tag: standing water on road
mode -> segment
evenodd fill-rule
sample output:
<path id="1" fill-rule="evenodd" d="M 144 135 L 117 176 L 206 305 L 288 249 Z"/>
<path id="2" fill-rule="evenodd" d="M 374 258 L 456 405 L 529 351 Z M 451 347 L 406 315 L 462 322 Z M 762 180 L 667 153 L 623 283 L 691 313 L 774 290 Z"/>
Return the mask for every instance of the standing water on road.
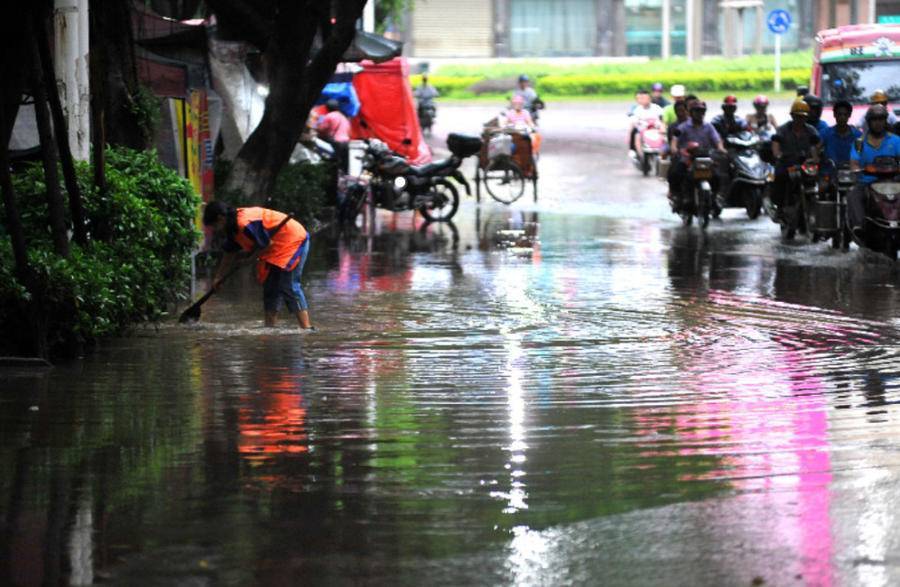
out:
<path id="1" fill-rule="evenodd" d="M 318 240 L 304 279 L 318 333 L 262 329 L 259 293 L 249 276 L 210 302 L 197 326 L 164 325 L 115 342 L 83 360 L 45 372 L 5 372 L 0 400 L 0 498 L 3 504 L 2 581 L 15 584 L 104 582 L 123 585 L 234 584 L 728 584 L 896 584 L 898 577 L 898 346 L 896 272 L 890 264 L 815 249 L 817 257 L 778 244 L 774 228 L 749 232 L 713 227 L 706 236 L 666 221 L 627 220 L 464 205 L 455 225 L 412 226 L 409 216 L 387 217 L 377 236 Z"/>

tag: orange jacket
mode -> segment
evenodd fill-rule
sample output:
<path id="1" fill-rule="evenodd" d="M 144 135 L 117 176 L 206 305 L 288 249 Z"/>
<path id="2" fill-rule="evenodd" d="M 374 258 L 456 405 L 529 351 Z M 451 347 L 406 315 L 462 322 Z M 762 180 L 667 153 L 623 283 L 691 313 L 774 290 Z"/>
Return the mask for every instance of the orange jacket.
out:
<path id="1" fill-rule="evenodd" d="M 225 250 L 236 251 L 242 249 L 249 252 L 258 249 L 261 263 L 267 263 L 288 271 L 293 270 L 299 261 L 301 249 L 309 234 L 300 223 L 292 219 L 285 224 L 273 237 L 268 234 L 279 225 L 286 215 L 280 212 L 260 207 L 237 208 L 237 219 L 238 231 L 233 240 Z"/>

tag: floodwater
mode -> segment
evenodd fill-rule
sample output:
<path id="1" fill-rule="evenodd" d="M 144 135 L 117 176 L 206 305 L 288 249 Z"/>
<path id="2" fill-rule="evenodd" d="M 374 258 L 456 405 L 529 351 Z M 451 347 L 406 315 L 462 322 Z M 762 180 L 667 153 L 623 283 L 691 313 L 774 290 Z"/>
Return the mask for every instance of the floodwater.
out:
<path id="1" fill-rule="evenodd" d="M 662 184 L 622 164 L 619 131 L 606 142 L 580 136 L 575 115 L 568 131 L 580 152 L 554 153 L 561 139 L 545 141 L 541 198 L 507 207 L 465 201 L 453 225 L 424 226 L 407 214 L 380 214 L 373 229 L 348 237 L 316 234 L 304 281 L 317 333 L 300 333 L 287 321 L 277 329 L 262 328 L 261 291 L 248 274 L 230 283 L 203 308 L 203 321 L 190 327 L 169 323 L 109 342 L 86 358 L 43 371 L 0 371 L 0 584 L 215 585 L 895 585 L 900 583 L 900 328 L 897 266 L 872 254 L 832 252 L 825 244 L 781 244 L 777 229 L 769 220 L 749 221 L 733 210 L 706 231 L 682 228 L 666 208 Z M 548 108 L 542 120 L 560 130 L 564 112 Z M 437 131 L 454 116 L 442 108 Z"/>
<path id="2" fill-rule="evenodd" d="M 3 581 L 21 585 L 45 583 L 148 585 L 252 584 L 557 585 L 565 584 L 890 585 L 898 581 L 898 342 L 896 268 L 864 254 L 836 255 L 824 246 L 780 246 L 774 225 L 732 217 L 703 234 L 668 220 L 561 215 L 547 210 L 466 205 L 455 225 L 414 226 L 410 215 L 382 216 L 377 235 L 337 239 L 318 235 L 305 280 L 319 332 L 261 328 L 260 292 L 248 274 L 210 302 L 198 326 L 163 325 L 108 344 L 89 357 L 45 372 L 4 372 L 0 428 Z"/>

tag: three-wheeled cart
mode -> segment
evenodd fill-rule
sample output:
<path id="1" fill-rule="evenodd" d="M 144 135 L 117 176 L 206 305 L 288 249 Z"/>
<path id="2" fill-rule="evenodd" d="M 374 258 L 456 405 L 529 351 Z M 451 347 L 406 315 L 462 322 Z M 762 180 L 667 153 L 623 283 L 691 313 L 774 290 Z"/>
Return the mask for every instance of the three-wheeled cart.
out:
<path id="1" fill-rule="evenodd" d="M 490 196 L 500 203 L 510 204 L 516 201 L 525 193 L 526 180 L 532 183 L 534 201 L 537 202 L 538 192 L 538 173 L 535 154 L 535 142 L 538 138 L 536 133 L 512 128 L 503 128 L 489 124 L 485 126 L 482 136 L 482 145 L 477 164 L 475 176 L 476 190 L 476 199 L 480 202 L 482 184 Z"/>

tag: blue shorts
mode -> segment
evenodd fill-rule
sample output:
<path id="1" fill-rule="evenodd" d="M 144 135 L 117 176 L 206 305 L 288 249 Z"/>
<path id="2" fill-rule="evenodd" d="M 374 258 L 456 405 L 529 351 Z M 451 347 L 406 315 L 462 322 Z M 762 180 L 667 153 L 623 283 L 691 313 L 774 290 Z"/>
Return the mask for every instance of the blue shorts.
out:
<path id="1" fill-rule="evenodd" d="M 263 294 L 264 308 L 266 312 L 277 312 L 280 308 L 282 301 L 291 313 L 309 309 L 300 281 L 301 275 L 309 252 L 310 240 L 308 235 L 300 250 L 300 257 L 295 269 L 288 271 L 270 265 L 270 271 L 263 285 Z"/>

